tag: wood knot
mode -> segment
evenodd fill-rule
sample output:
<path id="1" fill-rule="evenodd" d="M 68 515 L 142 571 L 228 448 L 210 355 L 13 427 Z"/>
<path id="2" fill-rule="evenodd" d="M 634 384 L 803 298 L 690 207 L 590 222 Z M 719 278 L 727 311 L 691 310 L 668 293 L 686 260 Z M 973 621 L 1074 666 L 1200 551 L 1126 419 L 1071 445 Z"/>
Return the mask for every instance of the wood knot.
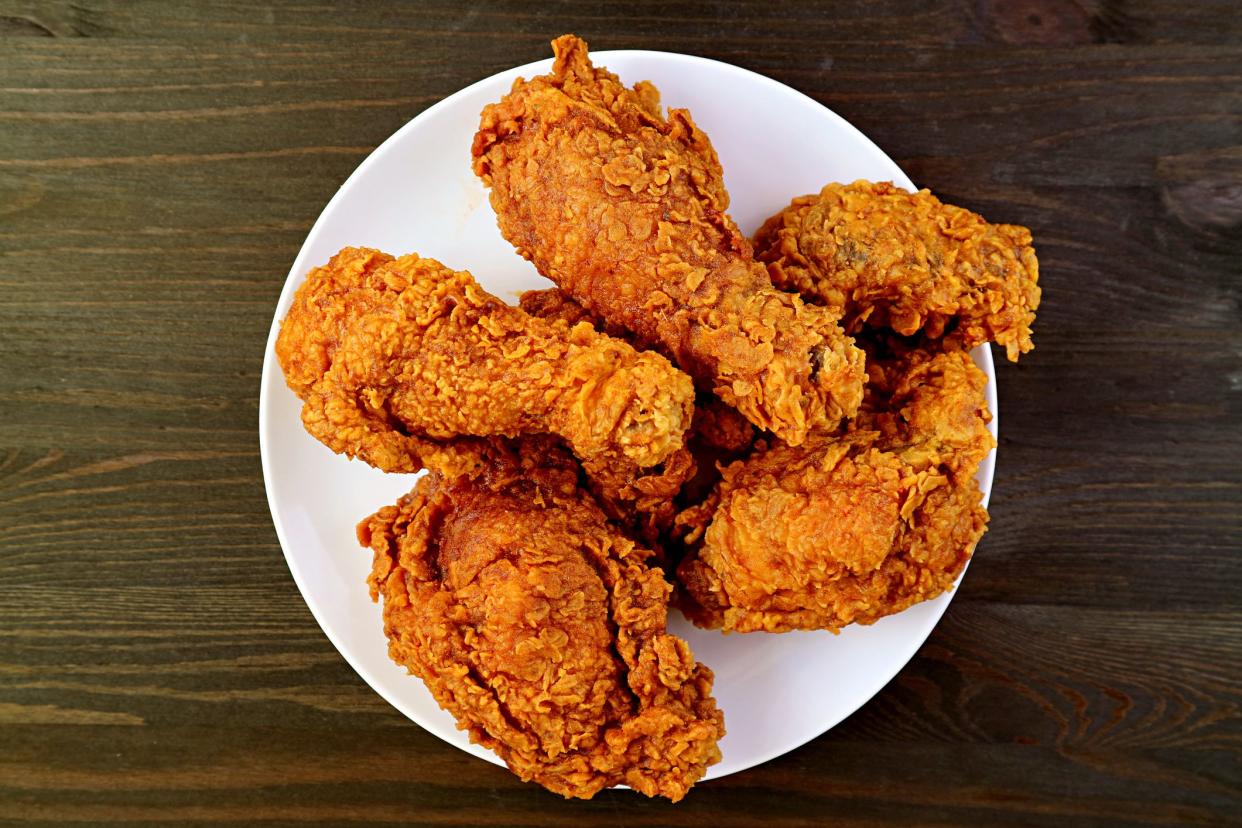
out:
<path id="1" fill-rule="evenodd" d="M 980 11 L 982 29 L 990 32 L 1002 42 L 1021 45 L 1065 46 L 1093 43 L 1116 43 L 1133 41 L 1138 38 L 1139 21 L 1123 12 L 1117 3 L 1106 0 L 995 0 L 981 0 Z"/>
<path id="2" fill-rule="evenodd" d="M 1167 210 L 1184 224 L 1197 230 L 1218 232 L 1242 227 L 1242 146 L 1198 153 L 1161 157 L 1157 163 L 1157 178 L 1160 184 L 1161 198 Z"/>

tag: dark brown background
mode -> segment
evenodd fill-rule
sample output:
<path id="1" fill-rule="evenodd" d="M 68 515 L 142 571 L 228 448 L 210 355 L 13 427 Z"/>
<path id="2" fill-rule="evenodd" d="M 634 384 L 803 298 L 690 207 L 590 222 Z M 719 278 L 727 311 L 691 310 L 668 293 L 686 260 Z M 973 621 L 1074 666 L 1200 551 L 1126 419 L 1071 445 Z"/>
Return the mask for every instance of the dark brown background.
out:
<path id="1" fill-rule="evenodd" d="M 1021 825 L 1222 824 L 1239 817 L 1242 679 L 1242 318 L 1242 35 L 1236 3 L 1121 2 L 681 3 L 484 4 L 459 0 L 382 9 L 368 4 L 0 3 L 0 820 L 26 823 L 303 822 L 667 825 Z M 289 577 L 269 519 L 257 455 L 257 397 L 264 342 L 284 276 L 319 210 L 371 148 L 431 103 L 490 73 L 548 55 L 547 40 L 570 30 L 601 48 L 656 48 L 719 58 L 766 74 L 816 97 L 862 129 L 919 181 L 949 200 L 1034 228 L 1046 290 L 1032 355 L 998 369 L 1003 420 L 992 529 L 947 616 L 916 659 L 874 700 L 832 732 L 765 766 L 702 786 L 677 807 L 622 791 L 569 803 L 447 746 L 404 719 L 361 682 L 320 632 Z"/>

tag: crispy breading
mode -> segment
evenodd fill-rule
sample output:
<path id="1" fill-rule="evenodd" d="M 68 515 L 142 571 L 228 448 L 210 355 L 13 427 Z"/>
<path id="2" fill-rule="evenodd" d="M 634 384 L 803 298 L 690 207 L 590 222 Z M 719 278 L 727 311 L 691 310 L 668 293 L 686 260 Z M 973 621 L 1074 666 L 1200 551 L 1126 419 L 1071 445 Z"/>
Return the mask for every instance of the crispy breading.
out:
<path id="1" fill-rule="evenodd" d="M 694 437 L 704 446 L 724 452 L 739 452 L 748 449 L 756 438 L 756 428 L 735 409 L 711 394 L 701 394 L 696 398 L 694 415 L 687 439 L 688 445 Z M 524 291 L 519 298 L 519 306 L 532 315 L 547 319 L 560 320 L 572 325 L 582 322 L 590 324 L 597 330 L 622 339 L 629 339 L 628 332 L 608 324 L 558 288 Z"/>
<path id="2" fill-rule="evenodd" d="M 632 335 L 623 327 L 610 324 L 592 313 L 559 288 L 552 288 L 524 291 L 519 297 L 519 307 L 531 315 L 550 320 L 560 320 L 571 326 L 583 322 L 590 324 L 599 332 L 634 343 Z"/>
<path id="3" fill-rule="evenodd" d="M 525 451 L 526 468 L 491 469 L 477 478 L 446 479 L 435 472 L 420 479 L 413 492 L 358 524 L 358 538 L 375 553 L 369 582 L 374 600 L 383 595 L 383 618 L 392 659 L 423 679 L 439 704 L 453 715 L 474 741 L 496 752 L 516 774 L 568 797 L 589 798 L 602 788 L 624 784 L 647 795 L 679 800 L 720 756 L 717 742 L 723 735 L 723 718 L 711 695 L 712 673 L 695 660 L 687 642 L 665 632 L 669 586 L 659 570 L 649 566 L 650 553 L 613 528 L 587 494 L 577 488 L 574 469 L 555 459 L 556 452 L 540 448 L 536 464 Z"/>
<path id="4" fill-rule="evenodd" d="M 948 333 L 966 347 L 994 341 L 1005 348 L 1010 361 L 1032 349 L 1031 328 L 1039 302 L 1038 265 L 1029 229 L 1018 225 L 990 224 L 975 212 L 943 203 L 925 189 L 913 194 L 886 182 L 857 181 L 851 184 L 828 184 L 819 194 L 800 197 L 766 222 L 755 236 L 755 258 L 767 263 L 774 284 L 820 302 L 840 316 L 851 333 L 864 323 L 891 328 L 904 336 L 921 332 L 936 339 Z"/>
<path id="5" fill-rule="evenodd" d="M 871 330 L 859 340 L 868 355 L 868 383 L 863 405 L 851 429 L 877 431 L 884 445 L 912 457 L 920 451 L 961 479 L 973 478 L 979 465 L 996 444 L 986 426 L 992 419 L 986 405 L 987 376 L 974 362 L 971 354 L 957 343 L 932 340 L 925 337 L 902 338 Z"/>
<path id="6" fill-rule="evenodd" d="M 702 500 L 720 478 L 718 464 L 735 460 L 747 452 L 756 439 L 756 429 L 744 416 L 712 394 L 705 392 L 698 395 L 690 429 L 686 436 L 686 448 L 673 455 L 661 468 L 660 473 L 625 479 L 619 474 L 602 486 L 594 480 L 591 487 L 610 517 L 624 525 L 639 538 L 655 548 L 666 565 L 676 562 L 663 559 L 670 543 L 675 547 L 681 545 L 672 532 L 678 510 Z M 586 322 L 602 332 L 628 339 L 628 334 L 604 322 L 558 288 L 525 291 L 519 298 L 520 307 L 537 317 L 562 320 L 570 324 Z"/>
<path id="7" fill-rule="evenodd" d="M 694 390 L 690 379 L 657 353 L 639 352 L 626 343 L 598 333 L 589 325 L 537 319 L 485 292 L 468 273 L 448 269 L 436 261 L 411 255 L 397 259 L 375 250 L 345 248 L 326 265 L 312 271 L 298 291 L 278 337 L 276 351 L 290 387 L 305 401 L 301 419 L 310 433 L 328 446 L 386 471 L 411 472 L 426 466 L 454 474 L 478 466 L 488 438 L 548 432 L 563 437 L 587 469 L 609 477 L 633 475 L 663 463 L 679 451 L 692 416 Z"/>
<path id="8" fill-rule="evenodd" d="M 837 629 L 851 623 L 870 623 L 949 590 L 985 530 L 987 518 L 974 475 L 978 463 L 993 446 L 984 396 L 986 377 L 960 349 L 935 354 L 915 349 L 873 366 L 873 383 L 853 430 L 839 435 L 817 435 L 798 448 L 772 443 L 724 469 L 722 480 L 708 500 L 678 516 L 694 550 L 678 568 L 682 606 L 695 624 L 738 632 Z"/>
<path id="9" fill-rule="evenodd" d="M 763 266 L 754 261 L 747 241 L 726 213 L 728 201 L 716 152 L 685 110 L 673 109 L 663 118 L 656 89 L 646 82 L 627 90 L 612 73 L 591 66 L 584 41 L 568 35 L 553 42 L 556 59 L 552 74 L 516 82 L 504 100 L 485 108 L 473 148 L 475 171 L 491 189 L 490 199 L 503 235 L 544 274 L 595 315 L 636 335 L 641 342 L 660 350 L 753 423 L 796 445 L 814 429 L 832 428 L 855 412 L 861 399 L 863 358 L 829 312 L 773 287 Z"/>

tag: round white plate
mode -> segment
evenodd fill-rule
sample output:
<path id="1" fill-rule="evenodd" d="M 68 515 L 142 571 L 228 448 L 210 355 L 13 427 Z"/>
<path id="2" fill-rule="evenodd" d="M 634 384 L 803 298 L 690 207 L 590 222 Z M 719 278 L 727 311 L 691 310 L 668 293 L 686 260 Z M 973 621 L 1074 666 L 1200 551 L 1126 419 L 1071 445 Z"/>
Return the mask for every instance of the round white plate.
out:
<path id="1" fill-rule="evenodd" d="M 361 164 L 326 207 L 307 238 L 286 280 L 267 344 L 260 397 L 260 440 L 265 483 L 276 530 L 296 584 L 329 639 L 368 684 L 414 722 L 457 747 L 499 765 L 493 753 L 471 744 L 418 680 L 388 660 L 379 607 L 370 601 L 365 582 L 372 554 L 356 545 L 354 524 L 411 489 L 413 475 L 389 475 L 332 453 L 305 433 L 299 421 L 300 403 L 286 387 L 273 350 L 280 322 L 305 274 L 345 246 L 371 246 L 396 255 L 415 252 L 471 272 L 486 289 L 512 302 L 520 291 L 549 284 L 501 238 L 484 188 L 471 171 L 469 150 L 482 108 L 507 92 L 516 77 L 547 73 L 550 59 L 499 73 L 438 102 L 400 129 Z M 686 55 L 644 51 L 597 52 L 592 57 L 628 84 L 649 79 L 660 88 L 665 107 L 687 107 L 714 143 L 724 167 L 733 216 L 746 234 L 796 195 L 813 192 L 830 181 L 889 180 L 913 190 L 913 184 L 885 154 L 843 119 L 808 97 L 773 80 L 730 65 Z M 917 651 L 949 603 L 949 594 L 866 627 L 852 627 L 835 636 L 827 632 L 731 635 L 696 630 L 673 611 L 669 628 L 689 640 L 698 658 L 715 671 L 715 695 L 725 715 L 727 735 L 721 744 L 724 760 L 709 770 L 707 780 L 740 771 L 790 751 L 832 727 L 877 693 Z M 995 376 L 989 350 L 980 347 L 973 355 L 989 376 L 988 403 L 996 415 Z M 994 470 L 994 451 L 978 472 L 986 504 Z"/>

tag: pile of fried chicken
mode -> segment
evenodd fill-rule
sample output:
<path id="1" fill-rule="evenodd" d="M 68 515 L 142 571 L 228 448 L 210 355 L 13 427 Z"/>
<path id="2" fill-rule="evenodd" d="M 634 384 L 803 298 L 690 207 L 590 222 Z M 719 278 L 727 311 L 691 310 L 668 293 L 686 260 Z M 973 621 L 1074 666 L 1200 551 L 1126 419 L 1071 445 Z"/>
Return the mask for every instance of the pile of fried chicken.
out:
<path id="1" fill-rule="evenodd" d="M 558 287 L 525 294 L 516 308 L 485 292 L 470 274 L 421 257 L 348 247 L 306 277 L 280 329 L 276 352 L 308 432 L 331 449 L 389 472 L 427 471 L 410 494 L 359 523 L 358 540 L 372 551 L 371 597 L 381 598 L 391 657 L 419 677 L 475 741 L 495 751 L 517 775 L 571 798 L 619 785 L 678 801 L 719 757 L 724 720 L 711 694 L 713 675 L 665 625 L 671 602 L 697 625 L 729 632 L 827 630 L 872 622 L 950 589 L 986 528 L 975 471 L 992 447 L 983 373 L 970 358 L 971 347 L 994 341 L 1014 360 L 1028 350 L 1040 293 L 1031 233 L 884 183 L 834 184 L 792 201 L 748 241 L 729 217 L 721 166 L 708 138 L 683 109 L 663 112 L 652 84 L 624 88 L 615 75 L 590 63 L 585 42 L 569 35 L 556 40 L 552 74 L 516 82 L 507 96 L 484 109 L 471 153 L 505 238 Z"/>

